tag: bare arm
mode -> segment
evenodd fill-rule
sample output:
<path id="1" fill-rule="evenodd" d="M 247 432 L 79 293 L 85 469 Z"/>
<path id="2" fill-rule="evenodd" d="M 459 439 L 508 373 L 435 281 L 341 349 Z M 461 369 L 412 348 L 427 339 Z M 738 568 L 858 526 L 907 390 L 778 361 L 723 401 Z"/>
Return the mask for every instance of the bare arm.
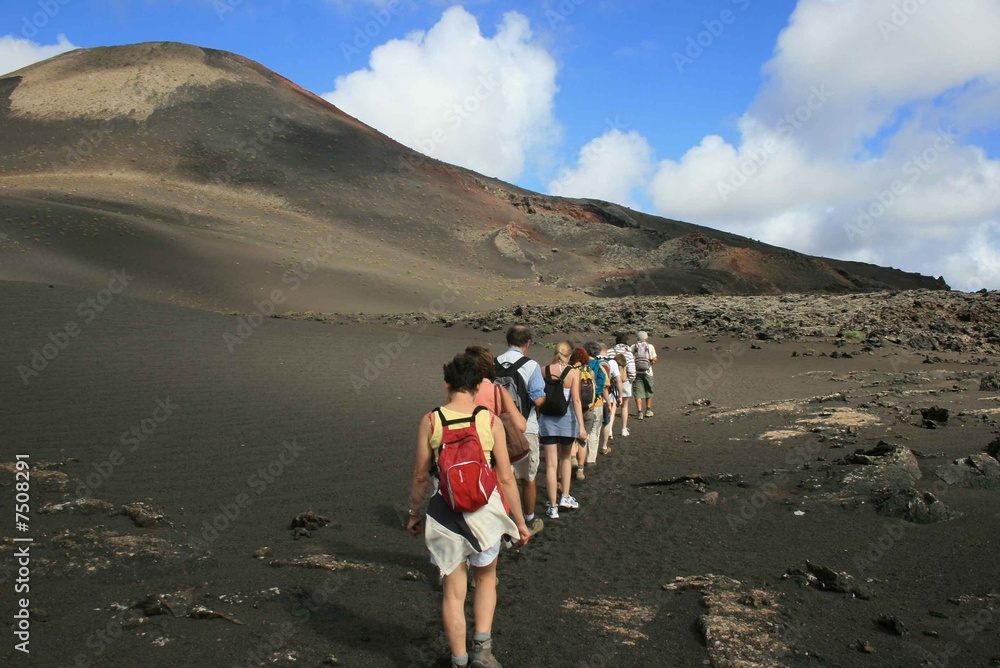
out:
<path id="1" fill-rule="evenodd" d="M 517 543 L 522 546 L 527 543 L 531 535 L 525 523 L 518 489 L 509 460 L 509 454 L 507 449 L 505 433 L 502 424 L 499 420 L 494 420 L 492 427 L 492 433 L 494 440 L 493 454 L 494 466 L 503 495 L 509 505 L 522 540 Z"/>
<path id="2" fill-rule="evenodd" d="M 568 375 L 567 380 L 570 381 L 571 397 L 573 403 L 573 407 L 577 420 L 579 431 L 579 438 L 585 441 L 588 435 L 584 427 L 584 423 L 582 405 L 580 394 L 581 382 L 581 376 L 579 370 L 573 369 Z"/>
<path id="3" fill-rule="evenodd" d="M 417 447 L 410 496 L 407 530 L 413 535 L 418 535 L 421 530 L 422 517 L 420 512 L 426 492 L 427 485 L 430 479 L 431 458 L 432 454 L 430 446 L 431 426 L 430 421 L 425 414 L 421 420 L 418 428 Z"/>

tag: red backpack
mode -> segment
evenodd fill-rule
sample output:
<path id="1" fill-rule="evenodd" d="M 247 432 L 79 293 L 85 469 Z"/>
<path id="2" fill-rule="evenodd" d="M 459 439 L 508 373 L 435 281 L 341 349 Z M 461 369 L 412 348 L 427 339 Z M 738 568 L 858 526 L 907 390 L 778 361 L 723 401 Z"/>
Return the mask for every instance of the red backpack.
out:
<path id="1" fill-rule="evenodd" d="M 446 419 L 440 408 L 435 410 L 442 424 L 442 438 L 436 463 L 439 482 L 439 492 L 451 508 L 458 512 L 473 512 L 486 505 L 497 487 L 496 475 L 486 459 L 476 424 L 476 416 L 487 408 L 478 406 L 470 417 L 458 418 L 450 421 Z M 468 426 L 456 428 L 452 426 L 461 424 Z"/>

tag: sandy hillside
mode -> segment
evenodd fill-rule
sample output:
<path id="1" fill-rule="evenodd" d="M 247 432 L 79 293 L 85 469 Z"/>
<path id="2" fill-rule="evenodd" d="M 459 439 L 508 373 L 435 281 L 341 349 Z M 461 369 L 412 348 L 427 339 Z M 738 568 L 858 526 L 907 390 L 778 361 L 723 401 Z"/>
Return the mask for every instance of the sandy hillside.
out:
<path id="1" fill-rule="evenodd" d="M 839 293 L 888 288 L 946 288 L 944 281 L 873 266 L 806 256 L 695 225 L 654 217 L 603 202 L 545 197 L 414 153 L 263 66 L 234 54 L 172 42 L 79 50 L 24 68 L 0 81 L 0 279 L 99 288 L 113 271 L 126 268 L 136 275 L 135 296 L 222 311 L 252 311 L 254 302 L 301 279 L 295 294 L 285 294 L 289 311 L 394 312 L 426 307 L 447 290 L 457 293 L 453 309 L 481 309 L 511 303 L 516 295 L 542 302 L 614 294 L 763 294 L 822 291 Z"/>

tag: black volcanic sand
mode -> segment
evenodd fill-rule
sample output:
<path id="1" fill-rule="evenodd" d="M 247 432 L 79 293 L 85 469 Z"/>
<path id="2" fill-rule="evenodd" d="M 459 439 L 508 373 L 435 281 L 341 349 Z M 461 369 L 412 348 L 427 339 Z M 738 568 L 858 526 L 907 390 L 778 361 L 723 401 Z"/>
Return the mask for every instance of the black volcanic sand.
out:
<path id="1" fill-rule="evenodd" d="M 8 629 L 1 655 L 6 666 L 317 666 L 333 655 L 344 666 L 447 666 L 439 618 L 440 592 L 423 544 L 401 529 L 411 470 L 415 425 L 423 412 L 441 402 L 440 364 L 466 344 L 484 342 L 501 351 L 502 334 L 433 326 L 406 329 L 268 319 L 231 353 L 222 337 L 236 331 L 237 318 L 117 297 L 89 324 L 76 309 L 92 292 L 10 282 L 0 286 L 0 397 L 4 462 L 27 452 L 34 466 L 32 501 L 31 656 L 17 655 Z M 823 344 L 809 357 L 803 344 L 763 342 L 757 351 L 738 341 L 683 335 L 658 344 L 656 417 L 632 424 L 633 437 L 613 440 L 613 451 L 572 488 L 582 508 L 548 524 L 528 547 L 502 554 L 495 636 L 499 656 L 506 666 L 704 665 L 710 656 L 696 621 L 706 610 L 697 591 L 664 591 L 676 577 L 716 574 L 764 591 L 781 608 L 776 624 L 793 651 L 759 666 L 990 666 L 1000 657 L 997 545 L 1000 490 L 939 488 L 936 496 L 961 518 L 921 526 L 876 514 L 871 507 L 820 503 L 799 482 L 831 479 L 852 469 L 832 462 L 881 439 L 922 452 L 920 490 L 935 489 L 934 469 L 953 459 L 980 452 L 996 436 L 997 392 L 979 391 L 979 376 L 996 368 L 961 363 L 921 364 L 923 356 L 888 357 L 889 349 L 839 360 L 820 355 L 842 349 Z M 871 589 L 870 600 L 803 586 L 782 574 L 809 561 L 847 572 Z M 26 388 L 15 369 L 71 320 L 80 326 L 79 335 Z M 351 379 L 403 332 L 410 335 L 403 353 L 376 381 L 358 392 Z M 6 538 L 0 549 L 5 626 L 12 618 L 13 545 Z M 75 500 L 90 476 L 89 495 L 110 505 L 41 515 L 44 504 Z M 126 434 L 168 399 L 177 408 L 140 443 Z M 269 561 L 331 554 L 341 570 L 271 567 Z M 333 522 L 296 541 L 289 523 L 308 509 Z M 911 410 L 933 406 L 951 409 L 949 422 L 936 429 L 921 428 Z M 133 606 L 149 595 L 176 594 L 167 613 L 146 617 Z M 705 475 L 708 487 L 634 485 L 688 474 Z M 806 419 L 826 420 L 776 442 L 760 436 Z M 827 424 L 843 415 L 847 408 L 878 421 L 855 428 Z M 897 616 L 909 633 L 898 637 L 875 623 L 881 614 Z M 787 399 L 790 405 L 739 415 L 724 411 Z M 712 364 L 728 350 L 743 350 L 721 376 Z M 15 495 L 11 475 L 4 473 L 0 496 L 8 509 Z M 138 522 L 115 512 L 138 501 L 147 505 Z M 810 404 L 802 400 L 838 392 L 847 398 Z M 594 614 L 603 608 L 622 613 L 623 622 Z M 719 492 L 719 504 L 700 503 L 706 492 Z M 692 398 L 710 398 L 711 406 L 689 407 Z M 539 344 L 531 353 L 543 361 L 550 353 Z M 203 528 L 214 520 L 222 529 L 217 536 Z M 859 652 L 857 641 L 869 642 L 874 653 Z M 229 618 L 209 618 L 199 605 Z"/>

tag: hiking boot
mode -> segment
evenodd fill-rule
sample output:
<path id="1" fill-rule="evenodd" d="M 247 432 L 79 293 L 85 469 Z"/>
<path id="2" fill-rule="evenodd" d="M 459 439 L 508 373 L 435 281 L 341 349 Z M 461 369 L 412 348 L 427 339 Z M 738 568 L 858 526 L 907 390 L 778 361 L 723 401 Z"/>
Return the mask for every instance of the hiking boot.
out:
<path id="1" fill-rule="evenodd" d="M 527 523 L 527 526 L 530 534 L 533 536 L 540 532 L 543 529 L 544 525 L 543 521 L 539 518 L 535 517 L 532 521 Z"/>
<path id="2" fill-rule="evenodd" d="M 576 471 L 575 476 L 578 481 L 582 481 L 586 479 L 585 472 L 584 474 L 584 470 L 581 466 L 581 468 L 577 468 Z"/>
<path id="3" fill-rule="evenodd" d="M 492 639 L 484 642 L 475 642 L 470 656 L 471 660 L 470 664 L 470 668 L 502 668 L 501 664 L 497 661 L 492 652 Z"/>
<path id="4" fill-rule="evenodd" d="M 563 496 L 559 503 L 559 508 L 570 509 L 579 509 L 579 504 L 576 499 L 572 496 Z"/>
<path id="5" fill-rule="evenodd" d="M 621 436 L 624 437 L 629 437 L 630 435 L 628 428 L 623 428 L 621 432 Z"/>
<path id="6" fill-rule="evenodd" d="M 546 514 L 549 519 L 559 519 L 559 509 L 557 505 L 551 505 L 547 507 Z"/>
<path id="7" fill-rule="evenodd" d="M 653 417 L 654 415 L 652 409 L 647 409 L 645 412 L 645 416 L 648 417 Z"/>

